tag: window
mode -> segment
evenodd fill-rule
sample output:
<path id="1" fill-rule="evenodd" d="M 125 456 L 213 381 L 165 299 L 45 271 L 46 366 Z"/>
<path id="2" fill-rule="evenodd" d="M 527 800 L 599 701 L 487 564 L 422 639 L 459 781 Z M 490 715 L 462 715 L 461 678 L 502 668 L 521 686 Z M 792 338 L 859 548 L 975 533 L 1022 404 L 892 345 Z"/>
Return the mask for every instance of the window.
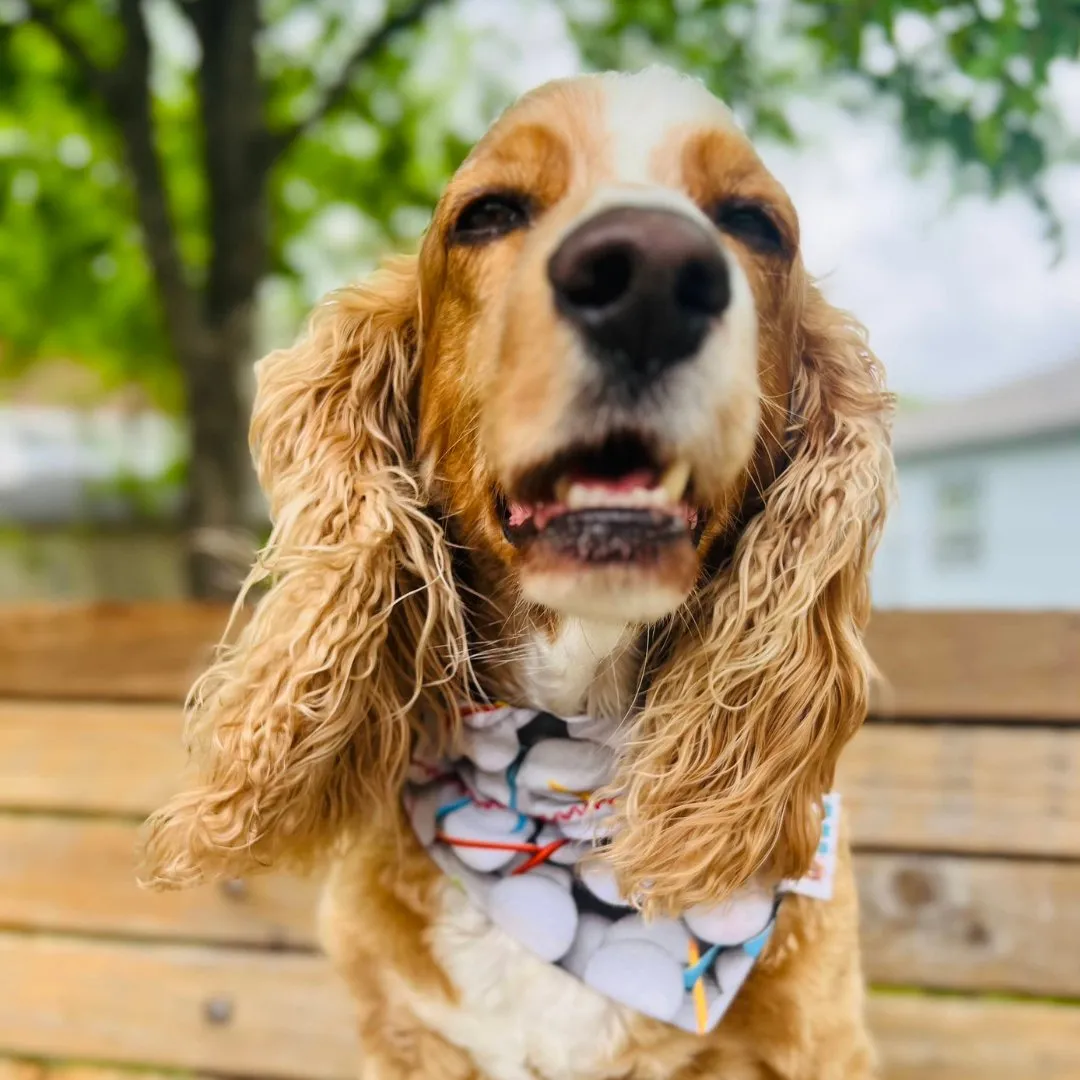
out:
<path id="1" fill-rule="evenodd" d="M 983 537 L 981 517 L 981 490 L 976 477 L 953 477 L 940 481 L 936 494 L 934 544 L 934 559 L 941 568 L 962 568 L 977 565 L 983 553 Z"/>

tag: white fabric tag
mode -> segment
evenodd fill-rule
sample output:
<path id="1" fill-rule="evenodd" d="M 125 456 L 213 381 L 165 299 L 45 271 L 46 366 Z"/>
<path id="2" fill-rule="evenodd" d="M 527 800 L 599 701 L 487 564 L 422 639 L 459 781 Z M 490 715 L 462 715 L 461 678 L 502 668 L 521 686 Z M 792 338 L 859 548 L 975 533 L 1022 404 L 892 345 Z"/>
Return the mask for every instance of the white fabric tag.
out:
<path id="1" fill-rule="evenodd" d="M 837 859 L 841 804 L 840 793 L 832 792 L 823 797 L 824 814 L 818 848 L 810 872 L 801 879 L 783 881 L 780 886 L 781 891 L 795 893 L 822 900 L 830 900 L 833 894 Z"/>

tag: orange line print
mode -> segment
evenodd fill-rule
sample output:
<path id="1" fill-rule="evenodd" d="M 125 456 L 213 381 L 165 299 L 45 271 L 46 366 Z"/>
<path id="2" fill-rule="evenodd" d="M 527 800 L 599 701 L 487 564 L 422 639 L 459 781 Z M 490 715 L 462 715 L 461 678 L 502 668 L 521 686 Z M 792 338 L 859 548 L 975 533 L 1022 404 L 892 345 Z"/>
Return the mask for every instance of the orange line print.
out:
<path id="1" fill-rule="evenodd" d="M 561 784 L 557 781 L 552 779 L 548 781 L 548 787 L 551 792 L 571 795 L 579 799 L 583 802 L 587 802 L 591 800 L 593 793 L 592 791 L 576 791 L 568 788 Z"/>
<path id="2" fill-rule="evenodd" d="M 707 1027 L 707 1001 L 703 981 L 703 975 L 699 974 L 693 986 L 693 995 L 698 1034 L 705 1034 Z M 700 954 L 695 940 L 691 938 L 688 944 L 689 967 L 693 968 L 700 960 Z"/>

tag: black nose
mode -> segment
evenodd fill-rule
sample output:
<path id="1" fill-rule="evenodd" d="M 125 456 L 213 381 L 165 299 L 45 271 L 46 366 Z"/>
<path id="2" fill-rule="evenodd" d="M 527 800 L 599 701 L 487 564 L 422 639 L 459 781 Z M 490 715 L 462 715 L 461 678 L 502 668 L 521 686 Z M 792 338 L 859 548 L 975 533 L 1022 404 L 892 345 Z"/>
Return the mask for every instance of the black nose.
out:
<path id="1" fill-rule="evenodd" d="M 575 229 L 564 239 L 549 261 L 548 272 L 558 308 L 578 329 L 594 356 L 627 386 L 640 390 L 671 366 L 697 352 L 714 319 L 723 313 L 730 300 L 730 279 L 727 263 L 716 237 L 709 230 L 681 213 L 661 209 L 621 207 L 604 211 Z"/>

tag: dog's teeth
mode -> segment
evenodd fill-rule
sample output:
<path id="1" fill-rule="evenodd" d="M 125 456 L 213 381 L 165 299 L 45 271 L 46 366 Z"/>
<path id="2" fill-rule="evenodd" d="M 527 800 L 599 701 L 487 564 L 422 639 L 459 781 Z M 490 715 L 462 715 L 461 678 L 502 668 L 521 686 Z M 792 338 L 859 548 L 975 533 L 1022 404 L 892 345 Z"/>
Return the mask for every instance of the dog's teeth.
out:
<path id="1" fill-rule="evenodd" d="M 660 487 L 670 501 L 674 503 L 679 503 L 686 492 L 690 476 L 691 468 L 689 463 L 683 460 L 678 460 L 666 472 L 661 481 Z"/>
<path id="2" fill-rule="evenodd" d="M 680 462 L 672 466 L 657 486 L 626 488 L 613 488 L 600 483 L 585 483 L 562 480 L 556 485 L 555 494 L 557 501 L 572 510 L 600 507 L 622 507 L 667 508 L 679 503 L 689 481 L 690 469 L 688 464 Z"/>
<path id="3" fill-rule="evenodd" d="M 598 504 L 597 492 L 585 485 L 565 481 L 560 483 L 560 488 L 566 489 L 564 494 L 557 488 L 558 497 L 569 509 L 582 509 Z"/>
<path id="4" fill-rule="evenodd" d="M 660 507 L 668 505 L 670 501 L 665 491 L 661 488 L 637 488 L 626 490 L 615 490 L 596 485 L 575 483 L 570 485 L 565 495 L 559 495 L 560 500 L 570 509 L 582 509 L 596 507 Z"/>

